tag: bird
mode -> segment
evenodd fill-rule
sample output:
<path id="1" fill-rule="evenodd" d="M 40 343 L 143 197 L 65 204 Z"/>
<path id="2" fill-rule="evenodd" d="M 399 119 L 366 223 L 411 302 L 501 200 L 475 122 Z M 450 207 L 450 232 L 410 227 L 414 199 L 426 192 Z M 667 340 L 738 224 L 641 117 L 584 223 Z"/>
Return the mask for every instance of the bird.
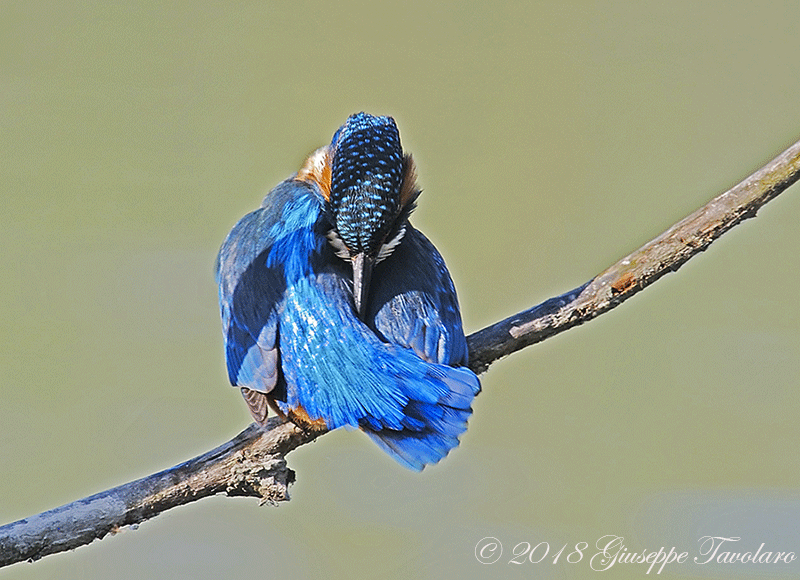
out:
<path id="1" fill-rule="evenodd" d="M 440 252 L 409 220 L 420 195 L 413 158 L 403 151 L 395 119 L 361 112 L 349 116 L 328 144 L 312 153 L 297 172 L 268 192 L 260 207 L 244 216 L 228 234 L 217 256 L 216 270 L 228 375 L 232 385 L 239 387 L 255 421 L 264 426 L 270 408 L 305 430 L 330 430 L 342 427 L 359 428 L 401 465 L 417 471 L 438 462 L 457 446 L 472 413 L 472 401 L 481 389 L 478 377 L 468 367 L 468 350 L 454 284 Z"/>

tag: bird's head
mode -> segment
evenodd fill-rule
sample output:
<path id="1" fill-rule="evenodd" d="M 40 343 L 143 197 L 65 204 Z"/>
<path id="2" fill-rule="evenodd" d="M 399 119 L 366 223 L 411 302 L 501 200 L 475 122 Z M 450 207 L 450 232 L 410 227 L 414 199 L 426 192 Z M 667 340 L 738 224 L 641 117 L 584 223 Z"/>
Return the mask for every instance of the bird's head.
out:
<path id="1" fill-rule="evenodd" d="M 356 309 L 362 320 L 365 315 L 372 269 L 375 264 L 389 256 L 404 235 L 408 217 L 414 207 L 419 191 L 416 187 L 413 163 L 409 155 L 404 155 L 395 121 L 391 117 L 370 115 L 362 112 L 350 116 L 344 125 L 337 130 L 324 156 L 330 171 L 329 189 L 326 193 L 326 211 L 331 227 L 328 236 L 339 257 L 352 263 L 353 273 L 353 292 Z"/>

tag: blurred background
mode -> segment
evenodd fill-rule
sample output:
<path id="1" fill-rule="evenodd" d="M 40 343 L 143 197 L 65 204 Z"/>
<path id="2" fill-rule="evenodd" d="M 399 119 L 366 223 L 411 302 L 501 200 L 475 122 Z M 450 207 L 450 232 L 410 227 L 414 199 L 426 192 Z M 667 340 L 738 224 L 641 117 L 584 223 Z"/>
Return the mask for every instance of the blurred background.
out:
<path id="1" fill-rule="evenodd" d="M 799 4 L 738 2 L 496 3 L 476 2 L 51 2 L 0 2 L 0 390 L 0 524 L 13 521 L 172 466 L 223 443 L 250 423 L 245 404 L 226 378 L 213 265 L 217 249 L 232 225 L 330 136 L 349 114 L 362 110 L 396 117 L 406 151 L 414 152 L 424 193 L 413 219 L 445 255 L 459 292 L 466 329 L 469 333 L 581 284 L 771 159 L 800 136 Z M 177 509 L 94 545 L 0 571 L 2 578 L 36 579 L 289 577 L 374 578 L 594 577 L 588 561 L 600 536 L 621 535 L 629 552 L 675 547 L 696 556 L 702 535 L 742 537 L 733 551 L 794 551 L 799 554 L 800 366 L 799 234 L 800 192 L 797 185 L 682 268 L 607 315 L 492 365 L 463 443 L 447 460 L 418 474 L 403 470 L 359 432 L 334 432 L 288 456 L 298 478 L 291 503 L 261 509 L 253 499 L 215 498 Z M 661 577 L 798 577 L 800 565 L 696 565 L 667 566 Z M 508 564 L 519 542 L 550 544 L 550 558 L 541 564 Z M 483 566 L 475 559 L 476 544 L 489 535 L 505 548 L 498 563 Z M 642 578 L 647 566 L 619 564 L 604 573 L 609 578 Z M 570 565 L 563 558 L 581 541 L 589 544 L 582 561 Z"/>

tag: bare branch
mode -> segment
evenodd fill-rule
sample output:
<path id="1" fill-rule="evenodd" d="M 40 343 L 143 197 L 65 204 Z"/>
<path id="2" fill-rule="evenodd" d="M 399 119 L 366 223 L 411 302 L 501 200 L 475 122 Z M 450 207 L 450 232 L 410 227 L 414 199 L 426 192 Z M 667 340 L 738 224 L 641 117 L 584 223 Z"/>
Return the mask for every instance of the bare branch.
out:
<path id="1" fill-rule="evenodd" d="M 656 238 L 608 268 L 582 286 L 472 334 L 468 338 L 470 353 L 470 367 L 476 372 L 483 372 L 496 360 L 573 327 L 584 323 L 617 306 L 667 273 L 677 270 L 693 256 L 705 250 L 714 240 L 747 218 L 755 217 L 757 210 L 800 179 L 800 140 L 763 167 L 676 224 Z"/>
<path id="2" fill-rule="evenodd" d="M 251 425 L 230 441 L 207 453 L 167 470 L 40 514 L 0 527 L 0 567 L 76 548 L 127 526 L 136 525 L 171 508 L 217 494 L 258 497 L 262 502 L 274 503 L 289 500 L 288 485 L 294 481 L 294 472 L 287 467 L 285 457 L 289 452 L 323 434 L 306 432 L 291 424 L 272 418 L 263 430 Z M 668 272 L 676 270 L 693 256 L 704 250 L 717 238 L 744 219 L 755 216 L 757 210 L 800 178 L 800 140 L 758 171 L 580 287 L 470 335 L 470 368 L 482 374 L 495 360 L 589 320 L 615 307 Z"/>
<path id="3" fill-rule="evenodd" d="M 200 456 L 166 470 L 31 517 L 0 527 L 0 567 L 24 560 L 37 560 L 47 555 L 73 549 L 115 532 L 126 526 L 136 525 L 169 509 L 217 494 L 258 497 L 263 502 L 275 503 L 289 500 L 288 485 L 294 481 L 294 472 L 286 466 L 285 455 L 298 446 L 312 441 L 315 436 L 277 418 L 272 418 L 263 430 L 252 424 L 231 440 Z"/>

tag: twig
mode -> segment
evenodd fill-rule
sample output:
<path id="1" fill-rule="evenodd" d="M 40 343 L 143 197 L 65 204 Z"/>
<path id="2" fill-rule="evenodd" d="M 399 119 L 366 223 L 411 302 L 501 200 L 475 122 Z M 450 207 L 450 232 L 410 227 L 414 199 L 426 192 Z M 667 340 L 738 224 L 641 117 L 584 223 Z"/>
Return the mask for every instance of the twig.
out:
<path id="1" fill-rule="evenodd" d="M 318 437 L 322 433 L 308 433 L 278 419 L 271 419 L 263 430 L 251 425 L 230 441 L 207 453 L 167 470 L 37 515 L 0 527 L 0 567 L 76 548 L 127 526 L 134 526 L 171 508 L 217 494 L 258 497 L 262 502 L 274 503 L 289 500 L 288 487 L 296 475 L 287 466 L 285 457 L 290 451 Z M 676 270 L 693 256 L 704 250 L 717 238 L 744 219 L 755 216 L 757 210 L 800 178 L 800 140 L 755 173 L 580 287 L 470 335 L 470 368 L 479 373 L 485 372 L 491 363 L 518 350 L 590 320 L 615 307 L 668 272 Z"/>
<path id="2" fill-rule="evenodd" d="M 472 334 L 468 338 L 470 353 L 470 367 L 476 372 L 484 372 L 494 361 L 570 328 L 584 323 L 617 306 L 667 273 L 677 270 L 693 256 L 703 251 L 717 238 L 747 218 L 755 217 L 757 210 L 800 179 L 800 140 L 760 169 L 679 222 L 653 240 L 611 266 L 588 282 L 577 288 Z"/>

